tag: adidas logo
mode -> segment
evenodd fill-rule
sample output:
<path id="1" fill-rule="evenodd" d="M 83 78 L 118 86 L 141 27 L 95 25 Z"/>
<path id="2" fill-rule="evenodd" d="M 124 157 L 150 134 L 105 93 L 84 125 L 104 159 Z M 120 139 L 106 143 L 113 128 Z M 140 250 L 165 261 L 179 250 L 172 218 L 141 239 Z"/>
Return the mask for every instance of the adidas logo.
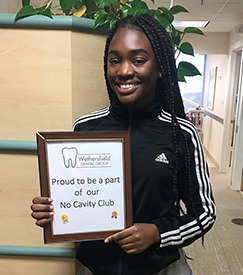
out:
<path id="1" fill-rule="evenodd" d="M 156 162 L 160 162 L 164 163 L 169 164 L 169 162 L 167 158 L 164 153 L 162 153 L 158 156 L 157 157 L 155 160 Z"/>

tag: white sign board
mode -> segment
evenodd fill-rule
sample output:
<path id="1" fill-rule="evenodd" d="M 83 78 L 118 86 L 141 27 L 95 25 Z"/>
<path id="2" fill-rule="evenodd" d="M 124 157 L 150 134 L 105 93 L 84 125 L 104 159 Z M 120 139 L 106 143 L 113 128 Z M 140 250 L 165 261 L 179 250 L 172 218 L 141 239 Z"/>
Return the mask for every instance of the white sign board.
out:
<path id="1" fill-rule="evenodd" d="M 47 196 L 53 198 L 54 214 L 53 221 L 45 231 L 45 241 L 48 242 L 103 238 L 115 232 L 122 230 L 131 224 L 130 162 L 129 133 L 74 133 L 68 132 L 60 133 L 38 133 L 37 136 L 41 186 L 42 196 Z"/>

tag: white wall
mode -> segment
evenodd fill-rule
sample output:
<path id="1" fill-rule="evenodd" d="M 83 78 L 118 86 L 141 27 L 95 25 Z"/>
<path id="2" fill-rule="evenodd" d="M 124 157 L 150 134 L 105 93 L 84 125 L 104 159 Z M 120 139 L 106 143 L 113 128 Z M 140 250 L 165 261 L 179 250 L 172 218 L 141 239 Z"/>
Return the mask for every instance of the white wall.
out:
<path id="1" fill-rule="evenodd" d="M 205 33 L 205 36 L 193 35 L 189 35 L 184 38 L 188 41 L 193 45 L 196 53 L 202 54 L 206 54 L 205 72 L 204 73 L 205 77 L 204 86 L 204 107 L 206 111 L 210 111 L 213 115 L 218 117 L 222 120 L 224 119 L 225 109 L 225 99 L 227 88 L 227 84 L 228 78 L 227 74 L 228 60 L 229 45 L 230 33 Z M 222 137 L 223 129 L 224 125 L 210 116 L 205 116 L 203 126 L 203 143 L 209 157 L 218 168 L 221 158 L 222 144 Z M 208 89 L 209 83 L 209 73 L 210 69 L 214 68 L 217 67 L 216 87 L 215 89 L 214 106 L 212 110 L 207 108 Z"/>
<path id="2" fill-rule="evenodd" d="M 216 85 L 215 90 L 214 105 L 212 111 L 213 112 L 217 115 L 221 117 L 223 117 L 225 112 L 224 103 L 224 102 L 226 91 L 227 78 L 228 56 L 227 54 L 224 54 L 220 55 L 207 55 L 206 60 L 205 72 L 204 99 L 204 106 L 207 107 L 207 103 L 209 86 L 209 71 L 214 68 L 217 68 L 216 77 Z"/>
<path id="3" fill-rule="evenodd" d="M 235 30 L 231 32 L 230 34 L 230 38 L 229 45 L 230 43 L 230 48 L 236 43 L 238 43 L 243 40 L 243 33 L 237 33 Z"/>
<path id="4" fill-rule="evenodd" d="M 234 77 L 234 73 L 231 54 L 237 47 L 243 47 L 243 34 L 236 33 L 235 30 L 230 33 L 206 33 L 205 36 L 187 35 L 186 40 L 192 43 L 196 53 L 205 54 L 207 55 L 205 74 L 205 106 L 206 110 L 211 112 L 212 114 L 221 119 L 220 123 L 215 117 L 207 116 L 204 119 L 203 131 L 204 135 L 203 144 L 211 159 L 221 172 L 229 172 L 229 152 L 230 144 L 228 136 L 231 134 L 229 130 L 231 117 L 230 116 L 233 103 L 232 98 L 233 89 L 232 88 L 232 80 Z M 208 80 L 209 70 L 214 67 L 217 67 L 218 71 L 216 82 L 215 97 L 214 106 L 213 110 L 208 110 L 206 105 L 208 90 Z"/>
<path id="5" fill-rule="evenodd" d="M 228 55 L 224 54 L 220 55 L 207 55 L 206 62 L 205 74 L 204 95 L 204 105 L 206 110 L 210 111 L 213 115 L 223 119 L 225 112 L 225 99 L 227 83 L 227 79 Z M 219 167 L 221 156 L 222 150 L 223 124 L 214 118 L 209 116 L 205 116 L 204 121 L 203 128 L 204 138 L 203 142 L 207 152 L 210 152 L 210 156 L 214 161 L 217 167 Z M 207 103 L 208 99 L 209 85 L 209 73 L 212 68 L 217 68 L 216 79 L 216 84 L 215 89 L 213 109 L 209 109 Z"/>
<path id="6" fill-rule="evenodd" d="M 192 43 L 196 53 L 201 54 L 228 54 L 229 48 L 229 33 L 222 32 L 218 33 L 220 32 L 215 33 L 211 32 L 209 33 L 205 33 L 205 35 L 203 35 L 187 34 L 184 39 L 184 40 L 189 42 Z"/>

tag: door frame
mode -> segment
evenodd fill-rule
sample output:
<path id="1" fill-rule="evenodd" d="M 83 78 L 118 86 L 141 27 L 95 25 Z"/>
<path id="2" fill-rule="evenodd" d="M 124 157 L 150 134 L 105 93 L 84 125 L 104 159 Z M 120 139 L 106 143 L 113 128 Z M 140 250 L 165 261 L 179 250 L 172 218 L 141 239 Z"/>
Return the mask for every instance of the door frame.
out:
<path id="1" fill-rule="evenodd" d="M 243 46 L 239 52 L 241 53 L 240 58 L 241 59 L 240 66 L 238 88 L 237 102 L 236 106 L 235 119 L 234 139 L 233 143 L 234 145 L 232 155 L 232 167 L 230 173 L 230 184 L 233 190 L 241 190 L 242 177 L 243 159 L 243 104 Z"/>
<path id="2" fill-rule="evenodd" d="M 243 88 L 243 44 L 241 40 L 240 42 L 235 45 L 231 49 L 229 57 L 228 78 L 228 82 L 226 98 L 225 115 L 223 133 L 222 150 L 221 161 L 220 159 L 219 170 L 221 172 L 226 173 L 230 172 L 231 187 L 235 190 L 241 190 L 242 165 L 243 161 L 242 153 L 240 154 L 239 152 L 243 152 Z M 237 91 L 238 93 L 237 105 L 235 104 Z M 233 134 L 233 151 L 231 148 L 232 138 Z M 234 117 L 235 119 L 235 129 L 233 129 Z M 231 158 L 231 170 L 229 165 Z M 236 133 L 236 128 L 238 129 L 238 133 Z"/>
<path id="3" fill-rule="evenodd" d="M 233 126 L 233 122 L 235 111 L 235 103 L 236 91 L 239 79 L 238 74 L 239 76 L 239 67 L 238 63 L 239 63 L 237 52 L 240 51 L 243 45 L 237 45 L 230 50 L 229 58 L 228 73 L 227 72 L 228 78 L 227 89 L 225 101 L 225 110 L 223 130 L 223 134 L 221 152 L 222 152 L 219 164 L 219 172 L 226 173 L 230 172 L 229 162 L 230 164 L 231 145 Z"/>

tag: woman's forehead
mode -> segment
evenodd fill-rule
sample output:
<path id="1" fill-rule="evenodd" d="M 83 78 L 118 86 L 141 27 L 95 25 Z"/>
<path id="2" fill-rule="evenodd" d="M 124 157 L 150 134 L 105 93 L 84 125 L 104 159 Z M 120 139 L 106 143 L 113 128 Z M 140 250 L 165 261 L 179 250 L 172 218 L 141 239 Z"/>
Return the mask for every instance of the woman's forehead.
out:
<path id="1" fill-rule="evenodd" d="M 119 28 L 114 35 L 111 41 L 109 48 L 109 50 L 113 50 L 125 48 L 137 49 L 138 48 L 145 49 L 149 51 L 153 51 L 152 48 L 151 44 L 148 38 L 145 33 L 140 30 L 132 28 Z"/>

